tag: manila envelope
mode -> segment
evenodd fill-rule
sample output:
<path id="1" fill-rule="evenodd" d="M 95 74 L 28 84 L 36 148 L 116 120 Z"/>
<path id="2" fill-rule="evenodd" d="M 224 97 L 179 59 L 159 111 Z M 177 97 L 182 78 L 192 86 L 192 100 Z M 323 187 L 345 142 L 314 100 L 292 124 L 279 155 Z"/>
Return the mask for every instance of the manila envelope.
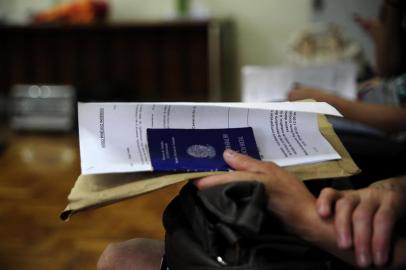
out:
<path id="1" fill-rule="evenodd" d="M 182 173 L 135 172 L 137 173 L 120 173 L 89 175 L 80 175 L 76 181 L 68 196 L 68 205 L 59 217 L 63 220 L 67 220 L 75 213 L 89 209 L 101 207 L 110 204 L 135 197 L 135 196 L 149 192 L 180 182 L 195 179 L 214 174 L 227 173 L 225 172 L 204 172 Z M 324 115 L 319 115 L 318 121 L 320 130 L 323 135 L 340 155 L 342 159 L 316 163 L 283 167 L 287 170 L 293 173 L 300 179 L 304 181 L 309 180 L 347 177 L 359 173 L 360 170 L 354 162 L 329 123 Z"/>

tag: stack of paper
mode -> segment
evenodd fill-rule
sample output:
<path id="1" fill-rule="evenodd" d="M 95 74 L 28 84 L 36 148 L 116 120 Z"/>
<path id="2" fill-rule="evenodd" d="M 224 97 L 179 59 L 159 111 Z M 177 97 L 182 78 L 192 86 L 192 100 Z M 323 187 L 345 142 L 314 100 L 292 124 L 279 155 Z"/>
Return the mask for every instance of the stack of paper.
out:
<path id="1" fill-rule="evenodd" d="M 207 103 L 79 103 L 79 124 L 81 165 L 83 174 L 113 173 L 122 172 L 153 171 L 147 139 L 147 129 L 218 129 L 252 127 L 262 160 L 273 161 L 282 166 L 294 165 L 336 159 L 340 158 L 339 154 L 335 151 L 324 137 L 320 134 L 317 122 L 317 113 L 339 115 L 334 108 L 325 103 L 314 103 L 304 102 L 288 103 L 217 103 L 213 104 Z"/>
<path id="2" fill-rule="evenodd" d="M 275 101 L 287 100 L 288 93 L 293 88 L 294 84 L 301 84 L 307 87 L 319 88 L 338 96 L 344 97 L 352 100 L 356 98 L 356 83 L 357 67 L 352 63 L 339 63 L 337 64 L 311 65 L 301 66 L 247 66 L 242 69 L 242 100 L 246 102 L 252 102 Z"/>

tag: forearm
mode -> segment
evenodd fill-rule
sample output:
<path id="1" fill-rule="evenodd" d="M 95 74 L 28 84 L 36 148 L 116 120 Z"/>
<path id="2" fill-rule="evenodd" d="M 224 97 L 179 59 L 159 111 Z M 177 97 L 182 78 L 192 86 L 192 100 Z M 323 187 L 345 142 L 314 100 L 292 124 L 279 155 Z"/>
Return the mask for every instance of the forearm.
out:
<path id="1" fill-rule="evenodd" d="M 398 176 L 400 177 L 395 177 L 378 181 L 371 184 L 370 186 L 372 187 L 386 189 L 388 190 L 401 192 L 404 194 L 406 194 L 406 176 Z"/>
<path id="2" fill-rule="evenodd" d="M 378 128 L 387 132 L 396 132 L 406 130 L 406 109 L 398 107 L 392 107 L 384 105 L 376 104 L 372 104 L 354 101 L 349 100 L 334 96 L 326 95 L 321 101 L 325 101 L 333 106 L 343 114 L 343 116 L 351 120 L 359 122 Z"/>
<path id="3" fill-rule="evenodd" d="M 371 104 L 358 102 L 354 102 L 355 104 L 349 109 L 344 114 L 344 116 L 350 119 L 361 122 L 366 124 L 380 129 L 390 133 L 393 132 L 397 132 L 406 130 L 406 109 L 398 107 L 392 107 L 383 105 L 375 104 Z"/>

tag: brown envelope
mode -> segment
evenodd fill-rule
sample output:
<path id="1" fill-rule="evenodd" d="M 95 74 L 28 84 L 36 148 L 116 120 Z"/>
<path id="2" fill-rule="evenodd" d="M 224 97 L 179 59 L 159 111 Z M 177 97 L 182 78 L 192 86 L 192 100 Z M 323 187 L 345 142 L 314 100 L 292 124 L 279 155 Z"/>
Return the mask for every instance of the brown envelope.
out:
<path id="1" fill-rule="evenodd" d="M 114 203 L 165 187 L 180 182 L 190 180 L 213 174 L 219 174 L 224 172 L 172 173 L 139 172 L 137 173 L 122 173 L 91 175 L 80 175 L 77 180 L 68 197 L 69 202 L 67 206 L 60 216 L 61 220 L 67 220 L 75 213 L 88 209 L 101 207 L 105 205 Z M 319 127 L 322 134 L 342 157 L 340 160 L 328 161 L 310 164 L 302 165 L 289 166 L 285 168 L 304 180 L 345 177 L 361 172 L 335 133 L 331 125 L 324 115 L 319 115 Z"/>

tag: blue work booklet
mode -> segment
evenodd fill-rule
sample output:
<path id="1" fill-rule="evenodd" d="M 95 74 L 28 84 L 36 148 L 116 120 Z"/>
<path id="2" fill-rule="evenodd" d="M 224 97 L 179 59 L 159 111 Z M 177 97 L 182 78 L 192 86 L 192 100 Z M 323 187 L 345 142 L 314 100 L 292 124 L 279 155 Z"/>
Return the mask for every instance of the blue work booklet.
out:
<path id="1" fill-rule="evenodd" d="M 225 171 L 230 169 L 223 159 L 223 153 L 227 148 L 250 156 L 259 160 L 260 158 L 258 149 L 251 126 L 245 128 L 207 129 L 147 129 L 148 146 L 152 165 L 154 171 Z"/>

